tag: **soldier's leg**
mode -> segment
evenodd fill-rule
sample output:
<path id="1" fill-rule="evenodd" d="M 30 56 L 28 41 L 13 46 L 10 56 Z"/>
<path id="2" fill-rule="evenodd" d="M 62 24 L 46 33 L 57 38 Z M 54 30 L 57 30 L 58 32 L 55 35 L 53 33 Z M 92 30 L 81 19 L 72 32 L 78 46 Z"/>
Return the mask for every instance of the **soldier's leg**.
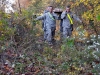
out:
<path id="1" fill-rule="evenodd" d="M 45 29 L 44 34 L 44 41 L 48 40 L 47 39 L 47 34 Z"/>
<path id="2" fill-rule="evenodd" d="M 47 41 L 49 42 L 53 41 L 52 40 L 51 28 L 47 28 L 46 31 L 47 37 Z"/>
<path id="3" fill-rule="evenodd" d="M 55 29 L 57 28 L 54 27 L 50 30 L 52 30 L 52 41 L 55 41 L 54 36 L 55 38 Z"/>
<path id="4" fill-rule="evenodd" d="M 45 29 L 47 29 L 45 25 L 44 25 L 43 29 L 44 33 L 44 41 L 47 41 L 47 30 Z"/>
<path id="5" fill-rule="evenodd" d="M 70 28 L 67 29 L 68 35 L 70 38 L 72 34 L 72 29 Z"/>
<path id="6" fill-rule="evenodd" d="M 67 28 L 64 28 L 63 26 L 63 37 L 64 39 L 67 38 L 68 34 Z"/>

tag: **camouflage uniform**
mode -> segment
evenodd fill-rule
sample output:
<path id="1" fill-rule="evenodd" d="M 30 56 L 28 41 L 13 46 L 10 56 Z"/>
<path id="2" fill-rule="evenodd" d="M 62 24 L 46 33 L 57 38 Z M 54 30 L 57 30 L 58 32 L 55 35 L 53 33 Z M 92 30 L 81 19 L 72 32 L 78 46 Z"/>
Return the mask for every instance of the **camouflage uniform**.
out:
<path id="1" fill-rule="evenodd" d="M 67 14 L 69 14 L 71 18 L 76 20 L 80 22 L 82 22 L 76 15 L 71 12 L 67 13 L 69 12 L 64 11 L 63 13 L 62 11 L 61 18 L 62 19 L 63 19 L 62 25 L 63 29 L 63 38 L 65 38 L 72 35 L 73 27 L 73 26 L 70 22 L 69 18 L 68 18 Z"/>
<path id="2" fill-rule="evenodd" d="M 54 13 L 47 12 L 49 13 L 46 13 L 41 16 L 37 17 L 37 20 L 44 20 L 45 18 L 45 23 L 46 33 L 46 37 L 47 35 L 46 39 L 48 42 L 52 42 L 54 39 L 56 27 L 56 18 L 57 20 L 59 16 Z"/>

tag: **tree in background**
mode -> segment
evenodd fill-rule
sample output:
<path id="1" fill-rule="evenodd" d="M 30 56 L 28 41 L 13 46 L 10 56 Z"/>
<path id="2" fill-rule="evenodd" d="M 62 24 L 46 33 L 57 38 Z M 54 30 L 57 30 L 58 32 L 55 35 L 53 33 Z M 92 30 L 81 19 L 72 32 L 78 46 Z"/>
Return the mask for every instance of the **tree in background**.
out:
<path id="1" fill-rule="evenodd" d="M 72 8 L 73 7 L 75 11 L 76 11 L 80 10 L 79 14 L 80 12 L 80 15 L 82 15 L 83 20 L 85 24 L 89 27 L 93 27 L 91 28 L 94 29 L 95 33 L 98 35 L 100 32 L 99 31 L 100 27 L 99 22 L 100 24 L 100 21 L 97 20 L 97 18 L 100 13 L 100 1 L 98 0 L 78 0 L 80 1 L 75 0 L 77 1 L 73 4 Z"/>

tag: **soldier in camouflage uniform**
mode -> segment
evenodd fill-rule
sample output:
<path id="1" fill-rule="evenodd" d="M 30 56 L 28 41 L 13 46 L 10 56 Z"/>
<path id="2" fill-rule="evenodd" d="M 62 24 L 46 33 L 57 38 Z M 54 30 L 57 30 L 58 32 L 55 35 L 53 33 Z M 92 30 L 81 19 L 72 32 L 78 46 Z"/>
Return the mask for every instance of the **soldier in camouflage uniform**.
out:
<path id="1" fill-rule="evenodd" d="M 59 16 L 57 14 L 53 13 L 53 7 L 51 6 L 49 6 L 49 12 L 44 14 L 43 15 L 36 18 L 36 20 L 44 20 L 45 18 L 45 22 L 46 34 L 47 35 L 46 39 L 51 46 L 52 44 L 52 43 L 54 40 L 55 33 L 56 27 L 56 18 L 57 20 Z"/>
<path id="2" fill-rule="evenodd" d="M 72 35 L 73 27 L 73 19 L 74 19 L 80 22 L 81 23 L 83 22 L 74 14 L 70 11 L 70 6 L 67 6 L 65 11 L 63 11 L 61 15 L 61 19 L 63 19 L 62 25 L 63 31 L 63 38 L 66 38 Z"/>

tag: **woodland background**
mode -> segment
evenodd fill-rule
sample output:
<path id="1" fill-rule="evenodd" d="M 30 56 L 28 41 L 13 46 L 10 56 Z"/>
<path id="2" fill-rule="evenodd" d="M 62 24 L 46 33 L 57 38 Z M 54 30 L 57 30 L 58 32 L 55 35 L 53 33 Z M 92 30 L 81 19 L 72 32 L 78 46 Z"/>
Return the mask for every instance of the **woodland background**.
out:
<path id="1" fill-rule="evenodd" d="M 10 3 L 5 0 L 0 0 L 0 75 L 99 75 L 100 73 L 100 0 L 15 0 L 17 1 L 13 4 L 12 5 L 13 10 L 14 8 L 14 12 L 10 11 L 9 12 L 11 13 L 5 13 L 5 9 L 7 4 Z M 75 14 L 81 18 L 84 24 L 80 24 L 75 21 L 73 34 L 72 37 L 67 39 L 62 43 L 60 39 L 59 22 L 61 21 L 57 21 L 57 27 L 55 39 L 57 40 L 55 45 L 51 47 L 52 46 L 48 46 L 48 44 L 42 41 L 43 39 L 43 32 L 42 28 L 41 21 L 34 21 L 35 17 L 34 15 L 38 16 L 42 14 L 46 7 L 50 5 L 54 6 L 56 8 L 60 8 L 65 11 L 66 4 L 67 5 L 70 4 L 72 10 Z"/>

